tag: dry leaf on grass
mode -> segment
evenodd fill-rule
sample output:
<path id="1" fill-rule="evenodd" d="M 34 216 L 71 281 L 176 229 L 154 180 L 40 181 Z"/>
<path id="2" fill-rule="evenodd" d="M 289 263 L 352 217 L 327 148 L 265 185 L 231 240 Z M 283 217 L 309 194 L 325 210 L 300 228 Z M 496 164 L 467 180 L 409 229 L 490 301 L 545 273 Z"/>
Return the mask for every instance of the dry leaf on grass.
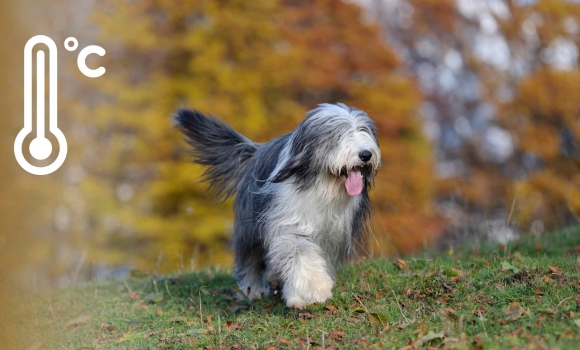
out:
<path id="1" fill-rule="evenodd" d="M 226 328 L 229 330 L 237 330 L 241 328 L 242 327 L 240 323 L 233 323 L 233 321 L 229 320 L 227 320 L 226 323 Z"/>
<path id="2" fill-rule="evenodd" d="M 340 331 L 331 331 L 327 337 L 329 339 L 338 341 L 342 341 L 345 334 L 344 332 Z"/>
<path id="3" fill-rule="evenodd" d="M 407 264 L 405 263 L 406 262 L 400 259 L 397 259 L 396 262 L 397 265 L 400 270 L 403 270 L 407 268 Z"/>
<path id="4" fill-rule="evenodd" d="M 520 318 L 524 315 L 530 313 L 529 309 L 522 307 L 517 303 L 511 303 L 509 307 L 505 312 L 506 316 L 507 316 L 503 322 L 507 322 L 514 321 Z"/>
<path id="5" fill-rule="evenodd" d="M 387 316 L 382 313 L 378 312 L 372 312 L 368 314 L 369 316 L 369 322 L 371 326 L 375 328 L 380 327 L 388 327 L 388 323 Z"/>

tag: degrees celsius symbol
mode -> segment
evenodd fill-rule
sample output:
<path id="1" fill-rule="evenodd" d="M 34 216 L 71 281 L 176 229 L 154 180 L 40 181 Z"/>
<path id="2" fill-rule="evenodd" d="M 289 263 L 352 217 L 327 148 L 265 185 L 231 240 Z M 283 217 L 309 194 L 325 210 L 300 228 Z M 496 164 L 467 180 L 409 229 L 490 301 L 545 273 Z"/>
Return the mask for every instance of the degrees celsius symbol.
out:
<path id="1" fill-rule="evenodd" d="M 14 154 L 20 166 L 26 171 L 35 175 L 46 175 L 55 171 L 63 164 L 67 154 L 67 140 L 57 124 L 57 77 L 57 56 L 58 51 L 55 42 L 46 35 L 37 35 L 28 40 L 24 49 L 24 126 L 18 134 L 14 144 Z M 33 47 L 38 44 L 44 44 L 48 47 L 49 63 L 49 86 L 48 90 L 49 100 L 49 132 L 55 136 L 59 145 L 59 155 L 50 165 L 39 167 L 32 165 L 25 159 L 22 148 L 24 140 L 32 131 L 32 53 Z M 39 50 L 36 55 L 36 136 L 29 145 L 30 154 L 37 160 L 44 160 L 50 156 L 53 148 L 51 142 L 45 136 L 45 54 L 44 50 Z M 107 52 L 100 46 L 92 45 L 84 48 L 79 54 L 77 62 L 80 71 L 87 77 L 94 78 L 102 76 L 106 71 L 103 66 L 95 70 L 88 68 L 86 64 L 87 55 L 94 54 L 104 56 Z M 78 46 L 78 41 L 72 37 L 65 39 L 64 47 L 69 51 L 75 51 Z"/>

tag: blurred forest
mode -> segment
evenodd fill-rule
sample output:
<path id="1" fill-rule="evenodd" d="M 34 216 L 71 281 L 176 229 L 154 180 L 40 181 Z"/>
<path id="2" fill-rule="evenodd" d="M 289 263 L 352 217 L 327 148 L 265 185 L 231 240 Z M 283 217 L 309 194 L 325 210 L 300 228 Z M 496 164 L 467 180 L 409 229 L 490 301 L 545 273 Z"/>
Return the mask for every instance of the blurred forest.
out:
<path id="1" fill-rule="evenodd" d="M 54 2 L 55 12 L 64 11 L 52 21 L 44 19 L 32 3 L 11 9 L 23 20 L 35 10 L 38 21 L 31 36 L 52 27 L 51 37 L 61 44 L 67 36 L 76 36 L 82 47 L 94 43 L 107 49 L 106 57 L 92 57 L 88 66 L 105 66 L 105 76 L 90 80 L 79 73 L 71 56 L 61 64 L 60 123 L 69 143 L 69 157 L 60 171 L 41 180 L 13 170 L 11 191 L 35 202 L 42 214 L 30 218 L 21 212 L 12 215 L 6 226 L 31 242 L 22 257 L 34 275 L 34 283 L 65 284 L 81 279 L 119 277 L 134 270 L 165 272 L 218 264 L 229 266 L 232 260 L 228 239 L 234 222 L 230 203 L 212 201 L 199 177 L 204 169 L 192 164 L 181 136 L 172 126 L 171 115 L 177 107 L 191 107 L 218 116 L 254 141 L 265 142 L 293 129 L 311 108 L 322 102 L 343 102 L 367 112 L 378 124 L 383 164 L 373 193 L 374 230 L 368 250 L 371 255 L 400 256 L 438 244 L 455 245 L 473 239 L 492 239 L 502 242 L 526 233 L 537 234 L 580 222 L 580 2 L 557 0 L 314 0 L 219 0 L 104 0 L 62 1 Z M 19 129 L 21 110 L 14 108 L 14 122 L 7 123 L 15 136 Z M 24 200 L 7 202 L 6 207 L 15 212 L 29 205 Z"/>

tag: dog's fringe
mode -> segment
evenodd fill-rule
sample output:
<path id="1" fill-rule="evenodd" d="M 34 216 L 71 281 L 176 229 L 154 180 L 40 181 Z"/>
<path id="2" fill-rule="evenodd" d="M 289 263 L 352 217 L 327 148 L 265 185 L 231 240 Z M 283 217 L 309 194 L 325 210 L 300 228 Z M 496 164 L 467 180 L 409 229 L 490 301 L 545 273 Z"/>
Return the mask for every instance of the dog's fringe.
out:
<path id="1" fill-rule="evenodd" d="M 237 186 L 245 172 L 247 165 L 259 146 L 231 128 L 228 124 L 210 115 L 205 115 L 199 111 L 187 109 L 182 109 L 177 111 L 174 118 L 178 128 L 184 133 L 186 142 L 192 147 L 191 153 L 194 162 L 207 167 L 203 175 L 203 181 L 207 182 L 217 198 L 226 199 L 236 194 Z"/>

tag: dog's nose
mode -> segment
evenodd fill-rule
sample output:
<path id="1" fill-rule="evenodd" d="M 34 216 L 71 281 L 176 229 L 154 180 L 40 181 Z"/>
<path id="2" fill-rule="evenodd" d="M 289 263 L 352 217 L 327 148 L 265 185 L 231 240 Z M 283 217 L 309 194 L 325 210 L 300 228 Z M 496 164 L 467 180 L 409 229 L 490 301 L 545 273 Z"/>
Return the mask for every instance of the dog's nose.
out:
<path id="1" fill-rule="evenodd" d="M 359 153 L 359 157 L 363 162 L 367 162 L 372 158 L 372 154 L 371 152 L 367 150 L 364 150 Z"/>

